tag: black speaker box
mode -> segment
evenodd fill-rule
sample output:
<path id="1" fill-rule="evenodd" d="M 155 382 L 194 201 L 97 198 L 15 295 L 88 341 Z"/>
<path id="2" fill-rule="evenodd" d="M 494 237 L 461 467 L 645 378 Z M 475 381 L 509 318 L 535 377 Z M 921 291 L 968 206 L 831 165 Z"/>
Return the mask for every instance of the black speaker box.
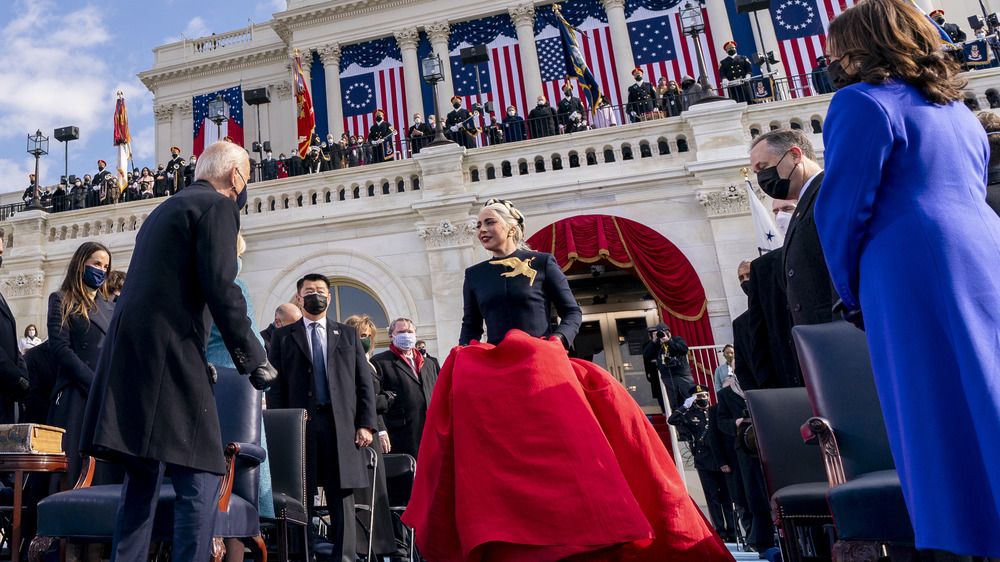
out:
<path id="1" fill-rule="evenodd" d="M 736 0 L 737 13 L 740 14 L 769 9 L 771 3 L 770 0 Z"/>
<path id="2" fill-rule="evenodd" d="M 54 130 L 54 136 L 57 141 L 64 142 L 79 139 L 79 127 L 75 126 L 70 126 L 59 128 Z"/>
<path id="3" fill-rule="evenodd" d="M 461 49 L 460 54 L 461 61 L 463 65 L 477 64 L 490 61 L 487 48 L 485 44 L 481 44 Z"/>
<path id="4" fill-rule="evenodd" d="M 269 103 L 270 101 L 267 88 L 257 88 L 250 90 L 244 90 L 244 96 L 245 102 L 249 105 L 256 105 Z"/>

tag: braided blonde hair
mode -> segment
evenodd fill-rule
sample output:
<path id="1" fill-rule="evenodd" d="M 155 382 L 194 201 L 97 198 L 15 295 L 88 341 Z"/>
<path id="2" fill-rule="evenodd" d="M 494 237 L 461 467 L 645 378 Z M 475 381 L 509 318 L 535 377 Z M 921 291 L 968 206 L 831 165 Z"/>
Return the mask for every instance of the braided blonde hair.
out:
<path id="1" fill-rule="evenodd" d="M 513 238 L 517 249 L 530 251 L 531 249 L 525 241 L 524 216 L 513 205 L 510 201 L 496 198 L 489 199 L 482 210 L 492 210 L 506 224 L 514 230 Z"/>

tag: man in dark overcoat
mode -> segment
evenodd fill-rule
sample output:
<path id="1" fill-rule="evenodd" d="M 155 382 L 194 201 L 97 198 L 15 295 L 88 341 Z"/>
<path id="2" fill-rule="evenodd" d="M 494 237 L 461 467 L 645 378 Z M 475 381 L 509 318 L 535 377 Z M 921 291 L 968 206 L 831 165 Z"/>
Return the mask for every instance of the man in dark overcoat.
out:
<path id="1" fill-rule="evenodd" d="M 237 273 L 236 244 L 241 206 L 246 204 L 246 179 L 251 171 L 246 151 L 234 144 L 220 141 L 209 146 L 198 161 L 194 184 L 159 205 L 147 218 L 137 236 L 128 276 L 112 317 L 91 388 L 81 432 L 80 452 L 119 461 L 126 469 L 113 544 L 114 560 L 143 560 L 147 556 L 160 486 L 167 467 L 178 498 L 174 507 L 173 558 L 179 560 L 208 560 L 225 462 L 213 386 L 215 375 L 205 356 L 212 321 L 216 324 L 239 372 L 250 375 L 250 381 L 258 390 L 267 387 L 276 375 L 252 329 L 245 300 L 235 280 Z"/>
<path id="2" fill-rule="evenodd" d="M 371 368 L 356 329 L 328 318 L 327 311 L 330 297 L 328 280 L 321 274 L 308 274 L 298 281 L 296 300 L 303 310 L 303 318 L 293 324 L 276 329 L 271 338 L 269 357 L 279 372 L 278 379 L 267 394 L 268 408 L 301 408 L 307 410 L 307 487 L 314 491 L 318 485 L 325 489 L 331 521 L 330 538 L 334 545 L 333 560 L 355 561 L 354 489 L 366 487 L 369 483 L 368 471 L 361 449 L 371 443 L 377 426 L 375 396 Z"/>
<path id="3" fill-rule="evenodd" d="M 14 316 L 2 295 L 0 295 L 0 423 L 14 423 L 15 411 L 15 403 L 27 395 L 30 388 L 25 362 L 17 346 L 18 335 Z M 0 263 L 2 263 L 3 241 L 0 237 Z"/>
<path id="4" fill-rule="evenodd" d="M 416 350 L 416 329 L 412 321 L 406 318 L 397 318 L 390 326 L 390 349 L 373 356 L 371 360 L 384 389 L 395 393 L 395 399 L 384 417 L 393 452 L 408 454 L 417 458 L 427 410 L 438 375 L 438 368 Z"/>
<path id="5" fill-rule="evenodd" d="M 458 96 L 453 96 L 451 99 L 454 110 L 450 112 L 446 115 L 445 126 L 447 129 L 446 136 L 458 144 L 469 149 L 476 148 L 476 140 L 478 136 L 479 130 L 474 121 L 475 115 L 468 110 L 462 107 L 462 99 Z"/>

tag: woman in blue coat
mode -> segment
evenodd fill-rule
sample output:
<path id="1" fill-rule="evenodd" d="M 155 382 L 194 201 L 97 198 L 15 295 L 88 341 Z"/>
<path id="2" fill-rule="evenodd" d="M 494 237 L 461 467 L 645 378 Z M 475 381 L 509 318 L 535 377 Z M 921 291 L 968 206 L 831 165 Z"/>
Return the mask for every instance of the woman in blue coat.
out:
<path id="1" fill-rule="evenodd" d="M 827 47 L 832 59 L 830 74 L 840 88 L 831 102 L 824 131 L 826 174 L 815 205 L 815 221 L 833 281 L 847 311 L 861 310 L 890 443 L 919 549 L 941 549 L 963 555 L 1000 557 L 1000 470 L 1000 363 L 996 358 L 1000 332 L 1000 284 L 995 279 L 1000 260 L 1000 219 L 986 204 L 987 139 L 975 116 L 961 103 L 963 81 L 956 76 L 957 68 L 941 50 L 938 32 L 925 17 L 902 0 L 863 0 L 837 17 L 830 26 Z"/>
<path id="2" fill-rule="evenodd" d="M 63 448 L 69 460 L 68 481 L 75 482 L 82 465 L 79 451 L 80 428 L 91 385 L 94 379 L 94 371 L 115 306 L 109 298 L 105 281 L 107 272 L 111 269 L 111 254 L 105 246 L 96 242 L 85 242 L 76 251 L 71 259 L 59 291 L 50 294 L 47 321 L 50 353 L 56 374 L 48 417 L 48 424 L 66 429 L 63 441 Z"/>

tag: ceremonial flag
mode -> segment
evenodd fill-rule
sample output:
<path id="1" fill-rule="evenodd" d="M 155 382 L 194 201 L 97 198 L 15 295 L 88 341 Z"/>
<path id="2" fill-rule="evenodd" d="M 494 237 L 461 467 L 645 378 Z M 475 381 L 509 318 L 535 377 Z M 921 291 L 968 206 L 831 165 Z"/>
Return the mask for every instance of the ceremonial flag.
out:
<path id="1" fill-rule="evenodd" d="M 576 78 L 579 86 L 583 92 L 583 98 L 591 112 L 595 112 L 601 94 L 600 87 L 586 63 L 581 51 L 581 45 L 576 36 L 576 29 L 565 20 L 560 11 L 559 5 L 555 4 L 551 10 L 557 21 L 561 38 L 566 69 L 567 69 L 567 78 Z"/>
<path id="2" fill-rule="evenodd" d="M 233 87 L 216 92 L 195 96 L 193 100 L 194 141 L 193 146 L 194 155 L 200 155 L 205 148 L 215 142 L 230 137 L 234 143 L 243 146 L 244 139 L 243 128 L 243 108 L 242 89 L 241 84 Z M 227 104 L 226 116 L 228 120 L 218 125 L 209 119 L 208 104 L 220 96 Z"/>
<path id="3" fill-rule="evenodd" d="M 293 82 L 296 101 L 297 141 L 299 156 L 304 159 L 309 148 L 315 127 L 315 115 L 310 92 L 307 87 L 301 59 L 298 49 L 295 49 L 293 63 Z"/>
<path id="4" fill-rule="evenodd" d="M 520 50 L 515 29 L 508 15 L 504 14 L 460 23 L 452 24 L 449 42 L 449 54 L 455 95 L 461 97 L 465 108 L 470 109 L 478 102 L 484 104 L 490 101 L 494 103 L 494 114 L 500 122 L 506 115 L 506 108 L 513 105 L 522 116 L 530 109 L 525 103 L 525 89 L 520 58 Z M 489 61 L 475 65 L 465 65 L 461 62 L 460 49 L 484 43 L 488 49 Z M 481 99 L 476 90 L 476 70 L 478 66 L 482 93 Z M 483 116 L 483 123 L 489 124 L 489 116 Z"/>
<path id="5" fill-rule="evenodd" d="M 118 92 L 115 112 L 114 117 L 114 131 L 113 142 L 117 149 L 118 155 L 117 170 L 118 174 L 117 181 L 120 191 L 124 189 L 127 185 L 127 179 L 128 161 L 132 158 L 131 143 L 132 141 L 129 130 L 127 111 L 122 92 Z"/>
<path id="6" fill-rule="evenodd" d="M 758 249 L 761 255 L 769 251 L 782 247 L 784 239 L 774 222 L 771 214 L 757 197 L 752 187 L 751 183 L 748 178 L 745 185 L 753 222 Z"/>
<path id="7" fill-rule="evenodd" d="M 385 121 L 399 133 L 395 140 L 404 137 L 408 129 L 408 108 L 406 102 L 403 63 L 401 53 L 394 37 L 389 37 L 342 47 L 340 79 L 345 130 L 361 138 L 367 138 L 367 132 L 374 123 L 374 111 L 379 108 L 386 112 Z"/>
<path id="8" fill-rule="evenodd" d="M 655 86 L 661 76 L 676 81 L 679 86 L 684 75 L 697 79 L 699 74 L 697 51 L 694 38 L 684 34 L 680 18 L 681 6 L 679 2 L 675 7 L 665 10 L 652 10 L 642 7 L 636 7 L 628 17 L 627 21 L 635 65 L 643 70 L 645 80 Z M 719 63 L 717 49 L 713 48 L 713 37 L 707 9 L 703 7 L 702 12 L 706 31 L 698 36 L 705 61 L 708 81 L 716 84 L 720 81 L 718 73 Z"/>
<path id="9" fill-rule="evenodd" d="M 809 74 L 816 64 L 816 59 L 825 53 L 826 33 L 830 21 L 844 10 L 855 3 L 855 0 L 776 0 L 771 4 L 770 12 L 779 48 L 779 57 L 783 62 L 786 73 L 790 80 L 790 92 L 792 97 L 801 97 L 811 95 Z"/>

